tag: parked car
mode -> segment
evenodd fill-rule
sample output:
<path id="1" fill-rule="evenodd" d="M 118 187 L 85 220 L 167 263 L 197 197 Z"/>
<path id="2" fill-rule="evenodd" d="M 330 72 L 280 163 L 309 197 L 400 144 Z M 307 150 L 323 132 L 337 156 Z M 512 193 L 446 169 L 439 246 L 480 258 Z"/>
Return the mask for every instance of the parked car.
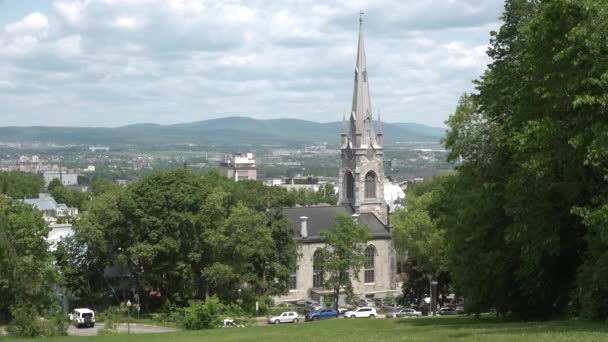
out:
<path id="1" fill-rule="evenodd" d="M 305 318 L 306 321 L 318 320 L 330 318 L 336 318 L 338 317 L 338 313 L 335 309 L 329 308 L 322 308 L 306 315 Z"/>
<path id="2" fill-rule="evenodd" d="M 76 323 L 77 328 L 86 327 L 94 327 L 95 323 L 95 314 L 92 310 L 85 308 L 77 308 L 72 311 L 69 315 L 69 320 Z"/>
<path id="3" fill-rule="evenodd" d="M 422 316 L 422 312 L 414 310 L 413 308 L 404 308 L 402 309 L 396 313 L 396 317 L 418 317 Z"/>
<path id="4" fill-rule="evenodd" d="M 394 318 L 398 316 L 396 314 L 404 308 L 398 307 L 395 308 L 388 308 L 385 314 L 385 318 Z"/>
<path id="5" fill-rule="evenodd" d="M 422 313 L 422 316 L 428 316 L 429 314 L 429 306 L 427 305 L 421 305 L 419 306 L 412 306 L 413 309 Z"/>
<path id="6" fill-rule="evenodd" d="M 345 319 L 346 318 L 374 318 L 377 316 L 376 309 L 371 307 L 361 307 L 351 311 L 349 311 L 344 314 Z"/>
<path id="7" fill-rule="evenodd" d="M 441 316 L 454 315 L 458 315 L 458 313 L 454 308 L 448 307 L 442 307 L 444 308 L 440 308 L 437 312 L 437 315 Z"/>
<path id="8" fill-rule="evenodd" d="M 299 319 L 298 313 L 294 311 L 287 311 L 289 312 L 284 312 L 277 316 L 271 317 L 268 320 L 268 324 L 292 323 L 297 323 Z"/>

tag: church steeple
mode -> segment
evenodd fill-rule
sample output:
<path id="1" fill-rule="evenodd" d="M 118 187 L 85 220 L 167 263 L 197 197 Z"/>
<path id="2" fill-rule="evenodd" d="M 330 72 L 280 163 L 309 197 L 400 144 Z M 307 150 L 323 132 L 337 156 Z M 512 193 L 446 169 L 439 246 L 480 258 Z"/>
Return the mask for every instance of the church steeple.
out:
<path id="1" fill-rule="evenodd" d="M 342 162 L 339 177 L 339 204 L 352 206 L 358 214 L 372 213 L 383 223 L 387 223 L 387 208 L 384 198 L 384 177 L 382 131 L 382 127 L 378 116 L 377 133 L 374 132 L 371 103 L 369 89 L 368 74 L 362 26 L 363 20 L 361 11 L 359 19 L 359 33 L 351 113 L 350 118 L 350 129 L 347 133 L 345 118 L 343 117 L 341 140 L 341 156 Z"/>
<path id="2" fill-rule="evenodd" d="M 354 148 L 367 145 L 373 137 L 373 130 L 371 127 L 372 116 L 371 118 L 372 111 L 369 90 L 368 76 L 363 32 L 362 28 L 363 20 L 362 15 L 361 11 L 359 21 L 359 34 L 355 72 L 351 116 L 351 138 L 354 144 Z"/>

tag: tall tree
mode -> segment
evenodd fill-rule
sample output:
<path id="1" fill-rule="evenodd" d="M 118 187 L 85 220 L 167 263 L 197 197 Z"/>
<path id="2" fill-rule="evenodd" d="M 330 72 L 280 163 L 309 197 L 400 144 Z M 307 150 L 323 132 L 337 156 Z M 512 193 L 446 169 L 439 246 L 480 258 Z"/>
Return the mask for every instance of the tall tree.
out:
<path id="1" fill-rule="evenodd" d="M 42 218 L 40 212 L 30 206 L 8 198 L 0 196 L 0 313 L 8 314 L 9 309 L 32 308 L 34 312 L 41 314 L 50 308 L 53 302 L 53 288 L 58 276 L 46 239 L 48 234 L 48 228 Z"/>
<path id="2" fill-rule="evenodd" d="M 587 255 L 587 242 L 593 220 L 584 220 L 586 211 L 576 212 L 576 208 L 598 209 L 606 189 L 604 164 L 592 162 L 606 149 L 599 146 L 605 139 L 608 102 L 606 98 L 608 64 L 604 62 L 607 51 L 604 37 L 607 33 L 605 2 L 600 0 L 559 1 L 507 0 L 501 30 L 493 35 L 488 53 L 493 62 L 477 83 L 478 95 L 463 97 L 456 112 L 448 122 L 452 130 L 446 139 L 446 147 L 451 150 L 450 160 L 462 159 L 457 174 L 447 179 L 431 210 L 443 227 L 448 227 L 447 236 L 455 283 L 465 295 L 468 308 L 476 313 L 492 305 L 501 313 L 509 313 L 522 318 L 543 318 L 564 312 L 573 301 L 579 267 Z"/>
<path id="3" fill-rule="evenodd" d="M 365 251 L 367 242 L 371 237 L 366 226 L 354 221 L 353 218 L 347 215 L 340 215 L 336 217 L 336 224 L 331 230 L 321 231 L 321 239 L 325 245 L 320 251 L 319 259 L 321 271 L 323 274 L 325 287 L 333 289 L 333 294 L 334 306 L 337 310 L 341 287 L 351 288 L 352 284 L 351 277 L 359 281 L 359 274 L 366 261 Z"/>
<path id="4" fill-rule="evenodd" d="M 446 252 L 445 230 L 438 226 L 436 222 L 431 217 L 429 211 L 437 189 L 442 184 L 439 177 L 416 186 L 414 190 L 408 191 L 404 209 L 397 211 L 391 220 L 392 226 L 392 233 L 396 249 L 403 255 L 407 256 L 404 267 L 409 270 L 408 279 L 403 286 L 404 294 L 417 301 L 421 300 L 424 293 L 431 295 L 429 289 L 432 281 L 441 281 L 438 285 L 438 289 L 449 290 L 448 264 Z"/>

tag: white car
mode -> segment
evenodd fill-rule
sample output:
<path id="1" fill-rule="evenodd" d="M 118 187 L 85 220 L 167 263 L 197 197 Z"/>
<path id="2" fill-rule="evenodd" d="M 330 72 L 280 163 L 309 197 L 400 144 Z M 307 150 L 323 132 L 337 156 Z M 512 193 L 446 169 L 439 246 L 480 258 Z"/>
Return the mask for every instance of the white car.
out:
<path id="1" fill-rule="evenodd" d="M 69 315 L 70 321 L 74 321 L 78 328 L 85 327 L 94 327 L 95 323 L 95 314 L 92 310 L 85 308 L 77 308 L 72 311 Z"/>
<path id="2" fill-rule="evenodd" d="M 373 318 L 377 317 L 376 309 L 371 307 L 361 307 L 352 311 L 348 311 L 344 313 L 344 317 L 347 318 Z"/>
<path id="3" fill-rule="evenodd" d="M 283 313 L 279 315 L 274 317 L 270 317 L 268 320 L 268 324 L 292 323 L 297 323 L 299 319 L 297 312 L 290 311 L 288 312 L 283 312 Z"/>

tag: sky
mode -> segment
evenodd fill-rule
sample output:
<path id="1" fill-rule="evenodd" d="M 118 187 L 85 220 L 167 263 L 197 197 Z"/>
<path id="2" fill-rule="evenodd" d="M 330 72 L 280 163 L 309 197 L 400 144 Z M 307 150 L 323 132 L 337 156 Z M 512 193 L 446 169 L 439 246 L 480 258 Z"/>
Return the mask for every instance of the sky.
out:
<path id="1" fill-rule="evenodd" d="M 210 0 L 0 0 L 0 126 L 100 126 L 113 127 L 137 123 L 173 124 L 231 116 L 245 116 L 259 119 L 292 118 L 321 122 L 339 121 L 351 105 L 360 11 L 364 11 L 363 20 L 372 110 L 388 122 L 412 122 L 441 127 L 454 110 L 461 94 L 475 90 L 472 81 L 480 77 L 490 60 L 486 55 L 491 31 L 499 29 L 504 0 L 348 0 L 344 1 L 302 0 L 262 1 Z"/>

